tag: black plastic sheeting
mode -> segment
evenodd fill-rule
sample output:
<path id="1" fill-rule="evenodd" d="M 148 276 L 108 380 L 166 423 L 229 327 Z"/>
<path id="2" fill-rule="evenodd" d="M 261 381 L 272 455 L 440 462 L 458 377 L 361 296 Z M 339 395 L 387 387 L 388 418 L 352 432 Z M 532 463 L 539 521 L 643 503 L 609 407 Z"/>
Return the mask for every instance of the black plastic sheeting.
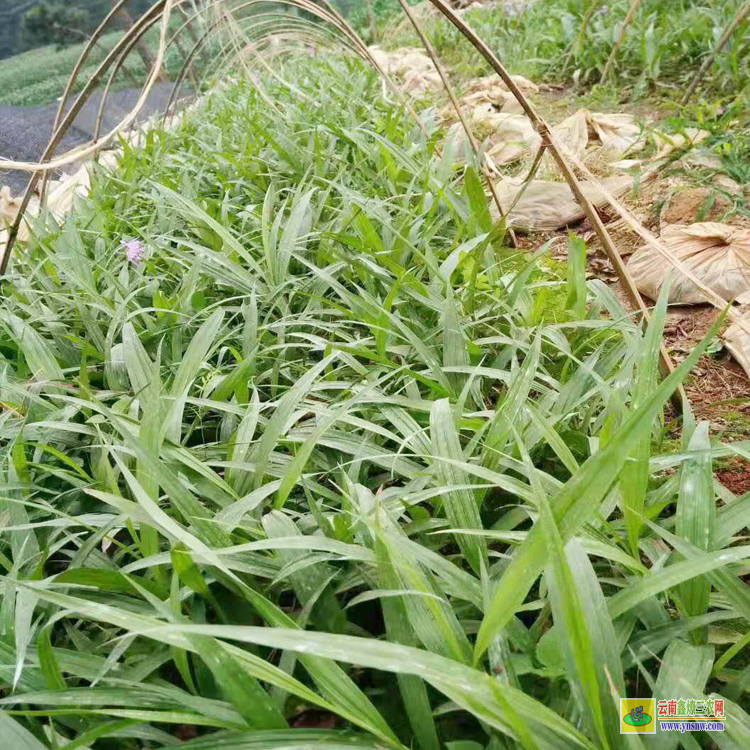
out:
<path id="1" fill-rule="evenodd" d="M 54 102 L 40 107 L 20 107 L 0 106 L 0 156 L 7 159 L 32 162 L 40 159 L 51 137 L 58 104 Z M 56 150 L 56 154 L 61 154 L 77 146 L 92 140 L 103 91 L 97 90 L 88 100 Z M 101 134 L 109 133 L 135 106 L 141 93 L 139 88 L 111 92 L 107 101 L 102 121 Z M 172 89 L 172 83 L 156 83 L 152 89 L 144 107 L 139 114 L 137 122 L 141 122 L 156 114 L 163 112 L 169 101 Z M 0 171 L 0 185 L 10 185 L 12 195 L 24 192 L 32 173 L 19 171 Z M 192 93 L 184 87 L 181 93 L 182 98 Z M 71 165 L 68 171 L 75 171 L 75 165 Z"/>

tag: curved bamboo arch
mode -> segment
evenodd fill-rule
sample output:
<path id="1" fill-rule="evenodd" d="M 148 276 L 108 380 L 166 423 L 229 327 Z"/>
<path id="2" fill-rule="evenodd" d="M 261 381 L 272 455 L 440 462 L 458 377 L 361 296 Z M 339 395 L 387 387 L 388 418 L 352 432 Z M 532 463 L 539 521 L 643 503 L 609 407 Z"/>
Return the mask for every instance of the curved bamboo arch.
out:
<path id="1" fill-rule="evenodd" d="M 0 265 L 0 278 L 5 274 L 20 227 L 34 192 L 41 179 L 41 196 L 43 201 L 49 174 L 53 171 L 96 153 L 119 133 L 132 124 L 145 103 L 167 50 L 180 35 L 192 29 L 192 24 L 230 0 L 215 0 L 191 16 L 182 8 L 186 19 L 170 38 L 166 38 L 169 19 L 172 9 L 192 4 L 191 0 L 159 0 L 141 16 L 105 57 L 68 110 L 65 109 L 83 67 L 95 45 L 119 11 L 129 0 L 119 0 L 99 26 L 82 52 L 69 79 L 59 105 L 52 136 L 39 162 L 18 162 L 0 157 L 0 169 L 14 169 L 32 172 L 32 177 L 25 192 L 15 220 L 11 228 Z M 162 22 L 162 33 L 157 61 L 142 92 L 137 105 L 115 128 L 103 137 L 99 133 L 104 109 L 115 76 L 144 34 L 158 22 Z M 280 4 L 304 10 L 338 31 L 342 35 L 335 40 L 364 59 L 374 67 L 407 108 L 425 134 L 425 128 L 410 100 L 381 67 L 359 35 L 334 6 L 327 0 L 275 0 L 276 5 Z M 55 149 L 106 72 L 111 71 L 98 110 L 93 144 L 85 145 L 54 159 Z M 190 67 L 212 33 L 223 25 L 221 17 L 195 44 L 184 62 L 164 116 L 169 113 Z M 231 10 L 236 13 L 254 5 L 264 4 L 268 0 L 249 0 Z M 307 19 L 294 19 L 303 23 Z"/>
<path id="2" fill-rule="evenodd" d="M 234 37 L 227 42 L 212 63 L 218 69 L 223 65 L 228 69 L 232 64 L 231 52 L 233 48 L 236 59 L 249 74 L 250 70 L 245 59 L 251 51 L 255 51 L 255 60 L 265 64 L 267 71 L 274 77 L 278 78 L 277 74 L 268 67 L 263 55 L 258 52 L 260 44 L 266 39 L 270 40 L 292 35 L 300 42 L 306 39 L 308 43 L 328 47 L 335 40 L 346 50 L 361 57 L 361 53 L 345 40 L 335 37 L 325 29 L 314 27 L 306 23 L 287 23 L 282 26 L 276 26 L 271 13 L 267 17 L 257 20 L 260 16 L 254 17 L 255 22 L 252 29 L 244 27 L 240 30 L 246 35 L 251 30 L 258 31 L 257 37 L 246 37 L 243 45 Z M 186 78 L 194 57 L 198 55 L 199 45 L 205 44 L 209 39 L 201 39 L 189 54 L 175 83 L 168 106 L 164 113 L 164 122 L 168 118 L 171 109 Z M 221 77 L 219 73 L 213 71 L 209 65 L 202 77 L 203 81 L 209 77 Z M 276 105 L 262 94 L 265 103 L 276 110 Z M 304 99 L 307 95 L 302 92 L 298 92 Z M 266 26 L 270 27 L 266 32 L 262 29 Z M 290 47 L 288 51 L 295 49 Z"/>
<path id="3" fill-rule="evenodd" d="M 81 53 L 69 77 L 58 107 L 53 126 L 53 132 L 50 143 L 54 140 L 61 123 L 65 109 L 82 69 L 95 46 L 108 29 L 112 22 L 130 0 L 118 0 L 93 33 Z M 40 196 L 43 203 L 50 173 L 46 172 L 41 177 Z M 110 90 L 110 84 L 108 84 L 102 96 L 102 111 Z M 190 21 L 186 21 L 178 32 L 181 32 L 189 26 Z M 97 130 L 101 115 L 101 111 L 97 117 Z M 125 54 L 120 65 L 124 64 L 127 54 Z M 61 139 L 67 131 L 67 127 L 60 137 Z M 179 0 L 177 7 L 182 8 L 179 4 L 183 0 Z M 45 161 L 44 155 L 40 161 Z M 84 103 L 88 99 L 87 95 Z"/>
<path id="4" fill-rule="evenodd" d="M 0 265 L 0 278 L 6 273 L 21 224 L 39 180 L 54 170 L 79 160 L 85 156 L 94 154 L 135 120 L 154 84 L 164 58 L 167 46 L 167 32 L 172 9 L 191 0 L 159 0 L 141 16 L 105 57 L 84 87 L 69 110 L 63 116 L 63 111 L 80 73 L 94 46 L 116 14 L 130 0 L 120 0 L 100 25 L 83 51 L 70 77 L 58 109 L 55 128 L 50 140 L 39 162 L 18 162 L 0 157 L 0 169 L 14 169 L 32 172 L 32 176 L 24 195 L 16 217 L 10 230 Z M 116 71 L 143 35 L 153 26 L 161 21 L 162 30 L 157 60 L 134 108 L 112 131 L 92 145 L 77 148 L 57 159 L 52 158 L 59 143 L 105 73 L 114 65 Z M 325 12 L 308 0 L 280 0 L 280 2 L 310 11 L 325 21 L 345 30 L 365 50 L 365 45 L 356 33 L 326 0 L 320 0 L 327 7 Z M 187 19 L 177 31 L 183 34 L 198 16 L 210 11 L 228 0 L 214 0 L 206 9 Z M 371 63 L 378 65 L 370 56 Z M 109 93 L 109 85 L 104 93 Z"/>
<path id="5" fill-rule="evenodd" d="M 129 116 L 135 119 L 152 87 L 164 57 L 165 38 L 172 7 L 187 0 L 160 0 L 136 22 L 133 27 L 115 46 L 105 58 L 91 77 L 52 135 L 39 163 L 20 163 L 0 158 L 0 169 L 22 169 L 33 173 L 10 231 L 0 266 L 0 277 L 4 276 L 17 238 L 21 223 L 29 205 L 34 190 L 42 174 L 56 168 L 50 160 L 61 140 L 92 93 L 96 85 L 135 34 L 143 27 L 152 25 L 158 21 L 162 20 L 162 35 L 157 62 L 142 92 L 139 102 Z M 80 59 L 74 71 L 76 78 L 71 75 L 72 82 L 69 82 L 68 91 L 72 88 L 82 65 Z M 67 159 L 66 163 L 80 159 L 83 154 L 77 151 L 75 156 Z M 128 124 L 123 121 L 115 132 L 119 132 Z M 108 18 L 111 23 L 115 8 Z M 88 44 L 88 52 L 93 46 L 93 41 Z M 81 57 L 85 62 L 85 54 Z M 122 7 L 121 2 L 116 8 Z"/>

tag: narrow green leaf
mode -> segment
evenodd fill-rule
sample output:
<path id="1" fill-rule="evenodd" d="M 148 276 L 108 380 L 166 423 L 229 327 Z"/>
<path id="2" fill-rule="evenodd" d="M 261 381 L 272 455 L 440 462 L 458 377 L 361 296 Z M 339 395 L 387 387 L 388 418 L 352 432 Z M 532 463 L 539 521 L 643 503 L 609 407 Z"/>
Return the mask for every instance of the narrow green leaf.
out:
<path id="1" fill-rule="evenodd" d="M 567 308 L 572 312 L 576 319 L 583 320 L 586 316 L 587 295 L 586 278 L 586 265 L 587 247 L 585 241 L 573 232 L 569 232 L 568 238 L 567 285 L 568 294 L 566 304 Z"/>
<path id="2" fill-rule="evenodd" d="M 710 423 L 702 422 L 695 428 L 687 449 L 696 452 L 696 457 L 689 459 L 683 463 L 680 476 L 680 488 L 677 505 L 675 533 L 698 549 L 707 552 L 715 550 L 716 520 L 716 508 L 714 490 L 714 480 L 709 435 Z M 678 588 L 683 612 L 689 616 L 700 616 L 708 611 L 711 586 L 710 581 L 703 577 L 698 577 L 684 583 Z M 694 631 L 695 643 L 705 642 L 707 631 Z"/>
<path id="3" fill-rule="evenodd" d="M 450 403 L 447 399 L 442 399 L 434 403 L 430 418 L 430 431 L 432 447 L 432 455 L 436 459 L 435 470 L 439 483 L 449 488 L 442 497 L 443 505 L 447 517 L 452 526 L 459 528 L 474 529 L 482 529 L 483 525 L 474 493 L 470 490 L 462 488 L 470 484 L 469 477 L 459 464 L 438 460 L 442 458 L 463 462 L 463 455 Z M 487 553 L 486 544 L 483 538 L 458 534 L 456 539 L 467 560 L 476 573 L 480 572 L 481 565 L 487 563 Z"/>

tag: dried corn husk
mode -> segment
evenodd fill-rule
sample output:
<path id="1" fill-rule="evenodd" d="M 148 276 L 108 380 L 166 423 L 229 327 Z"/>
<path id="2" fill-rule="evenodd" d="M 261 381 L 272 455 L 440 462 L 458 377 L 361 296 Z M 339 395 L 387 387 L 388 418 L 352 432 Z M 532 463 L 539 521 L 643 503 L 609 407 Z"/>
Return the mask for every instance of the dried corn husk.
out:
<path id="1" fill-rule="evenodd" d="M 470 109 L 470 122 L 475 135 L 496 166 L 503 166 L 525 158 L 532 158 L 541 145 L 541 138 L 526 115 L 504 111 L 505 104 L 501 104 L 502 111 L 498 111 L 499 98 L 496 102 L 473 105 Z M 554 135 L 576 155 L 583 156 L 593 140 L 597 141 L 606 160 L 620 156 L 623 151 L 634 146 L 640 138 L 641 130 L 630 115 L 607 115 L 600 113 L 592 113 L 582 108 L 553 128 Z M 468 158 L 469 151 L 460 125 L 456 123 L 449 129 L 446 140 L 453 143 L 457 158 Z M 496 97 L 512 96 L 500 88 L 493 88 L 492 95 Z M 557 170 L 551 157 L 547 155 L 548 170 L 556 174 Z"/>
<path id="2" fill-rule="evenodd" d="M 498 112 L 489 103 L 476 107 L 471 111 L 469 120 L 475 137 L 495 165 L 506 165 L 531 156 L 541 144 L 541 138 L 528 118 L 521 115 Z M 445 140 L 453 144 L 454 154 L 459 161 L 469 158 L 470 150 L 462 125 L 456 122 L 449 130 Z"/>
<path id="3" fill-rule="evenodd" d="M 576 112 L 552 128 L 552 130 L 558 140 L 565 144 L 569 150 L 579 156 L 583 155 L 589 143 L 589 133 L 588 110 L 582 109 Z"/>
<path id="4" fill-rule="evenodd" d="M 627 114 L 615 114 L 593 113 L 586 109 L 581 109 L 553 128 L 555 134 L 575 155 L 582 156 L 594 140 L 609 159 L 617 159 L 625 152 L 634 147 L 642 140 L 642 132 L 633 115 Z"/>
<path id="5" fill-rule="evenodd" d="M 469 111 L 482 105 L 491 105 L 495 111 L 510 114 L 524 114 L 523 108 L 501 79 L 496 76 L 486 76 L 473 80 L 464 91 L 464 95 L 459 99 L 459 103 L 463 109 Z M 530 97 L 539 92 L 539 87 L 527 78 L 519 75 L 513 75 L 513 80 L 526 95 Z M 450 121 L 455 120 L 456 112 L 452 105 L 448 105 L 440 112 L 442 119 Z"/>
<path id="6" fill-rule="evenodd" d="M 468 86 L 466 90 L 466 94 L 474 94 L 484 92 L 492 92 L 503 91 L 508 92 L 509 90 L 503 80 L 494 75 L 487 75 L 473 80 Z M 520 88 L 525 95 L 530 97 L 539 93 L 540 89 L 539 86 L 524 76 L 518 75 L 512 75 L 511 78 L 515 84 Z"/>
<path id="7" fill-rule="evenodd" d="M 613 155 L 620 155 L 632 148 L 642 140 L 642 129 L 636 122 L 635 117 L 630 114 L 615 114 L 589 113 L 589 123 L 601 143 L 604 150 Z"/>
<path id="8" fill-rule="evenodd" d="M 730 301 L 750 290 L 750 231 L 715 222 L 705 222 L 689 225 L 670 225 L 663 231 L 661 238 L 666 247 L 705 284 L 726 300 Z M 655 300 L 671 266 L 652 247 L 645 246 L 634 253 L 629 262 L 628 266 L 638 290 Z M 691 281 L 674 273 L 669 298 L 670 303 L 685 304 L 700 304 L 705 302 L 705 297 Z"/>
<path id="9" fill-rule="evenodd" d="M 48 208 L 58 219 L 71 211 L 76 196 L 87 196 L 90 188 L 90 175 L 88 169 L 84 166 L 72 174 L 64 176 L 60 181 L 50 181 L 47 203 Z"/>
<path id="10" fill-rule="evenodd" d="M 687 128 L 680 134 L 667 134 L 659 132 L 654 132 L 653 136 L 659 149 L 654 159 L 660 159 L 669 155 L 674 151 L 693 146 L 698 144 L 710 136 L 710 132 L 694 128 Z"/>
<path id="11" fill-rule="evenodd" d="M 72 174 L 63 174 L 60 180 L 50 180 L 47 194 L 47 208 L 58 221 L 72 210 L 75 198 L 79 196 L 86 197 L 90 188 L 90 173 L 92 162 L 87 162 Z M 10 227 L 14 222 L 22 202 L 22 196 L 12 197 L 9 186 L 3 186 L 0 190 L 0 255 L 4 251 Z M 119 150 L 100 153 L 97 158 L 98 163 L 113 170 L 122 152 Z M 38 196 L 33 196 L 24 215 L 29 218 L 38 216 L 40 211 Z M 30 229 L 25 217 L 19 228 L 18 238 L 22 243 L 30 238 Z"/>
<path id="12" fill-rule="evenodd" d="M 370 46 L 369 51 L 380 67 L 389 75 L 401 79 L 404 89 L 419 95 L 431 90 L 439 90 L 442 85 L 442 81 L 435 66 L 429 56 L 420 50 L 413 48 L 403 48 L 391 51 L 385 51 L 377 46 Z"/>
<path id="13" fill-rule="evenodd" d="M 750 313 L 746 313 L 741 320 L 731 325 L 721 337 L 723 340 L 727 349 L 748 375 L 750 378 L 750 332 Z"/>
<path id="14" fill-rule="evenodd" d="M 15 219 L 17 212 L 20 207 L 20 198 L 14 198 L 11 194 L 9 186 L 3 186 L 0 190 L 0 221 L 4 224 L 11 224 Z"/>
<path id="15" fill-rule="evenodd" d="M 8 186 L 3 186 L 0 190 L 0 256 L 2 255 L 9 232 L 9 230 L 15 221 L 22 202 L 22 196 L 13 197 Z M 18 238 L 21 241 L 28 241 L 30 234 L 29 226 L 25 220 L 21 224 L 19 229 Z M 27 212 L 31 217 L 38 213 L 39 206 L 37 197 L 32 197 Z"/>
<path id="16" fill-rule="evenodd" d="M 554 231 L 574 224 L 582 220 L 585 214 L 567 183 L 532 180 L 510 215 L 510 225 L 518 231 Z M 496 184 L 501 203 L 505 207 L 510 207 L 521 189 L 523 180 L 506 178 Z M 618 197 L 624 194 L 632 186 L 632 178 L 626 175 L 618 175 L 601 180 L 601 185 L 609 192 Z M 593 205 L 600 207 L 606 205 L 606 200 L 598 187 L 590 182 L 581 181 L 581 190 Z"/>
<path id="17" fill-rule="evenodd" d="M 508 91 L 498 86 L 491 89 L 470 93 L 460 99 L 459 102 L 463 109 L 469 110 L 482 105 L 491 105 L 498 112 L 513 114 L 523 114 L 523 108 L 513 95 Z M 455 111 L 453 106 L 445 107 L 442 113 L 445 119 L 455 119 Z"/>

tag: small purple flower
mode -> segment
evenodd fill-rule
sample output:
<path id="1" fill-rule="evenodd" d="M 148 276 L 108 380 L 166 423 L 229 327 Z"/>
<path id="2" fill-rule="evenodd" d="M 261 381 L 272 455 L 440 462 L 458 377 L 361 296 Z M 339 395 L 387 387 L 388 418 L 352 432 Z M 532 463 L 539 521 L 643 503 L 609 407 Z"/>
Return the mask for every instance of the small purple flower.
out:
<path id="1" fill-rule="evenodd" d="M 145 253 L 146 248 L 140 240 L 136 239 L 121 243 L 125 249 L 128 260 L 133 265 L 138 266 L 141 262 Z"/>

